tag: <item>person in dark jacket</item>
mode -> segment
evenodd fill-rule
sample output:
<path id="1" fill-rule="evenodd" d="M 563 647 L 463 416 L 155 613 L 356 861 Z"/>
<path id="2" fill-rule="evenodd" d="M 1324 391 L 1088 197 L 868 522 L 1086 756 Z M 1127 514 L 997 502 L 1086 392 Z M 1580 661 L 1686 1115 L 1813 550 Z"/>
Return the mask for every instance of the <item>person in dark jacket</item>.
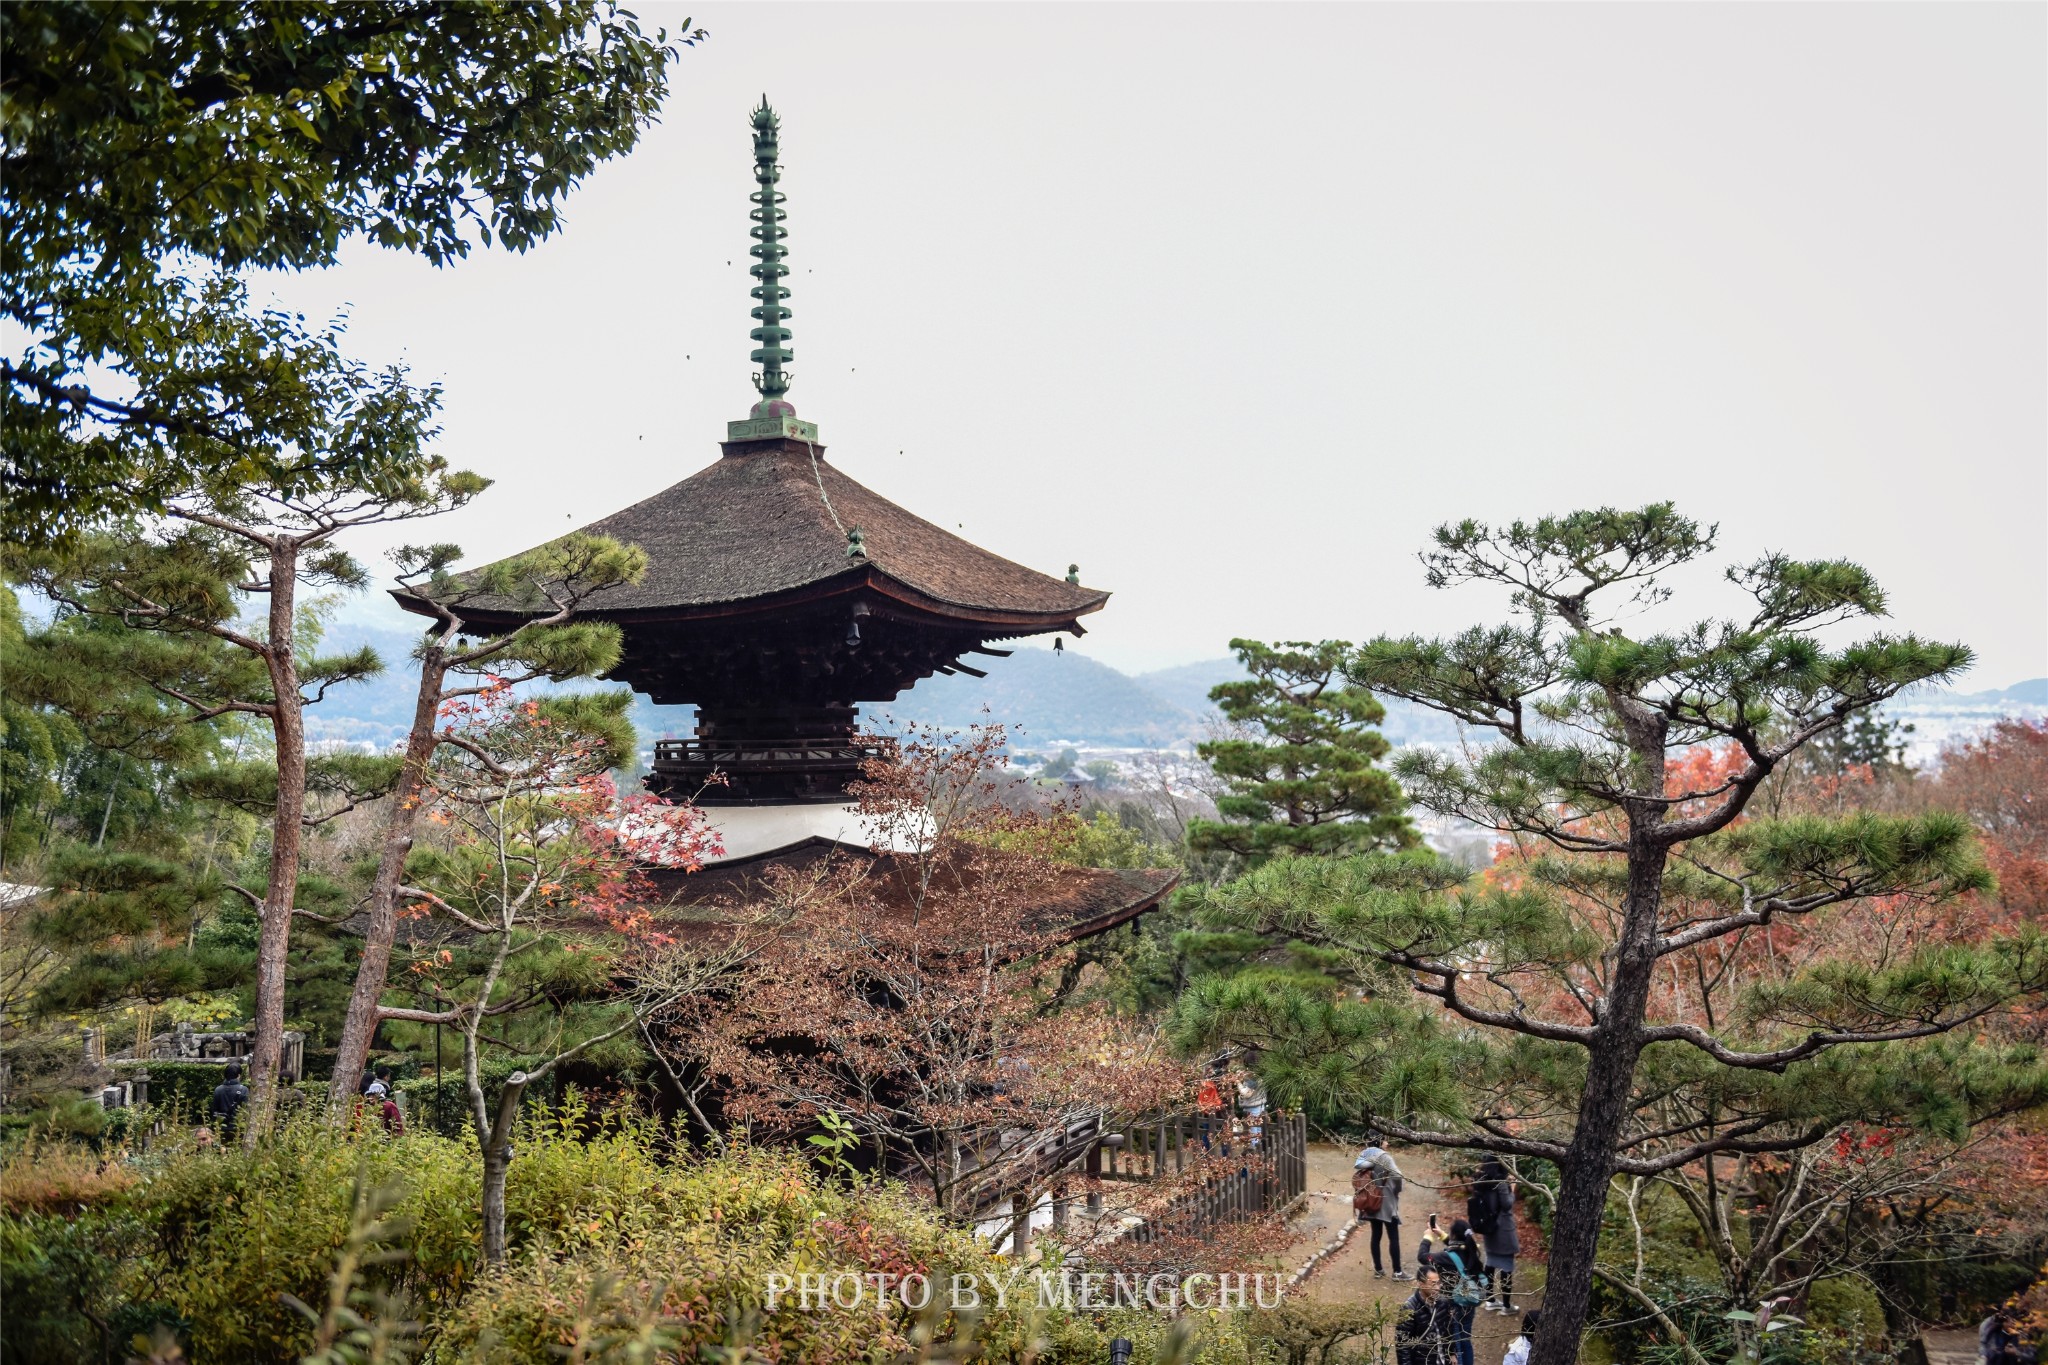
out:
<path id="1" fill-rule="evenodd" d="M 1395 1341 L 1397 1365 L 1449 1365 L 1452 1360 L 1453 1324 L 1448 1300 L 1442 1295 L 1437 1271 L 1431 1266 L 1419 1265 L 1415 1274 L 1416 1289 L 1400 1308 L 1396 1324 Z"/>
<path id="2" fill-rule="evenodd" d="M 1490 1298 L 1484 1307 L 1507 1316 L 1515 1311 L 1512 1299 L 1515 1264 L 1519 1251 L 1519 1236 L 1515 1221 L 1516 1201 L 1513 1179 L 1498 1156 L 1489 1155 L 1483 1160 L 1468 1203 L 1468 1219 L 1484 1241 L 1484 1265 Z M 1491 1301 L 1497 1289 L 1498 1304 Z"/>
<path id="3" fill-rule="evenodd" d="M 230 1145 L 235 1141 L 239 1112 L 249 1099 L 249 1090 L 240 1082 L 241 1070 L 238 1064 L 230 1063 L 224 1068 L 224 1081 L 213 1090 L 208 1112 L 222 1145 Z"/>
<path id="4" fill-rule="evenodd" d="M 2000 1309 L 1984 1320 L 1979 1326 L 1979 1358 L 1983 1365 L 2020 1365 L 2032 1356 L 2033 1352 L 2023 1352 L 2024 1343 L 2018 1331 L 2015 1315 L 2008 1309 Z"/>

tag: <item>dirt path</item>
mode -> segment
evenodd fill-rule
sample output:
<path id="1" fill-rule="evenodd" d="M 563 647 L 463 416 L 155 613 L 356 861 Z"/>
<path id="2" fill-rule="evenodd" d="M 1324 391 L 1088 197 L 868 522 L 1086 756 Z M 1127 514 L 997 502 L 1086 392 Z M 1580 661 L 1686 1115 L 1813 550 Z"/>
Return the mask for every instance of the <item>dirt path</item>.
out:
<path id="1" fill-rule="evenodd" d="M 1354 1150 L 1315 1143 L 1309 1148 L 1307 1205 L 1299 1223 L 1303 1234 L 1287 1254 L 1296 1267 L 1339 1234 L 1351 1219 L 1350 1180 Z M 1433 1211 L 1444 1228 L 1463 1214 L 1463 1193 L 1449 1191 L 1440 1156 L 1432 1148 L 1396 1147 L 1390 1149 L 1405 1176 L 1402 1210 L 1402 1265 L 1412 1273 L 1415 1250 Z M 1341 1249 L 1324 1261 L 1297 1293 L 1325 1302 L 1381 1301 L 1394 1308 L 1412 1293 L 1412 1283 L 1373 1279 L 1367 1229 L 1360 1227 Z M 1481 1310 L 1474 1323 L 1474 1365 L 1497 1365 L 1515 1332 L 1520 1312 L 1511 1318 Z M 1516 1309 L 1540 1306 L 1544 1267 L 1524 1256 L 1517 1266 L 1515 1290 Z M 1523 1246 L 1532 1246 L 1530 1230 L 1524 1225 Z"/>
<path id="2" fill-rule="evenodd" d="M 1922 1341 L 1929 1365 L 1975 1365 L 1979 1360 L 1977 1336 L 1973 1330 L 1931 1330 L 1923 1334 Z"/>

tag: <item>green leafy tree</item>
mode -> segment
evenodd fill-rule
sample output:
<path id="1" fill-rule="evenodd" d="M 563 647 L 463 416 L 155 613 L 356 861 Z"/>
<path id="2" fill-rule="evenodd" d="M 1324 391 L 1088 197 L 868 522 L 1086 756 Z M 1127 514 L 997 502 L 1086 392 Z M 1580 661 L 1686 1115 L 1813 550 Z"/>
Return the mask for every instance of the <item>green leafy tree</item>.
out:
<path id="1" fill-rule="evenodd" d="M 353 237 L 447 263 L 492 240 L 522 251 L 560 228 L 562 199 L 600 163 L 631 149 L 662 103 L 673 46 L 608 0 L 538 5 L 380 0 L 342 6 L 22 0 L 0 12 L 0 281 L 0 310 L 20 336 L 0 363 L 7 403 L 0 449 L 0 527 L 11 540 L 44 544 L 119 515 L 161 512 L 196 486 L 244 483 L 300 498 L 320 488 L 374 484 L 377 468 L 420 436 L 404 412 L 379 419 L 361 389 L 404 403 L 405 385 L 342 360 L 337 329 L 311 332 L 282 312 L 252 312 L 232 271 L 328 267 Z"/>
<path id="2" fill-rule="evenodd" d="M 5 873 L 40 848 L 66 794 L 62 776 L 67 760 L 81 743 L 77 727 L 61 713 L 23 698 L 11 675 L 0 681 L 0 881 L 10 880 Z M 0 588 L 0 657 L 11 669 L 27 651 L 27 639 L 17 595 L 10 589 Z"/>
<path id="3" fill-rule="evenodd" d="M 0 588 L 0 658 L 5 658 L 5 685 L 0 690 L 0 723 L 7 727 L 0 748 L 0 828 L 13 881 L 41 881 L 37 865 L 48 848 L 74 842 L 174 857 L 184 857 L 187 841 L 206 817 L 180 779 L 184 774 L 222 760 L 243 726 L 232 716 L 193 725 L 186 707 L 145 685 L 122 658 L 120 640 L 134 634 L 118 622 L 71 614 L 28 628 L 13 590 Z"/>
<path id="4" fill-rule="evenodd" d="M 1726 575 L 1756 602 L 1746 617 L 1630 637 L 1615 615 L 1666 601 L 1661 575 L 1709 555 L 1715 535 L 1660 503 L 1633 512 L 1604 509 L 1493 529 L 1471 521 L 1442 527 L 1424 561 L 1433 587 L 1475 582 L 1508 586 L 1519 620 L 1439 640 L 1379 638 L 1359 648 L 1346 670 L 1358 685 L 1437 709 L 1495 741 L 1469 755 L 1413 753 L 1396 768 L 1417 803 L 1551 852 L 1518 881 L 1465 885 L 1465 873 L 1414 855 L 1274 860 L 1210 894 L 1208 909 L 1229 922 L 1315 942 L 1432 1001 L 1414 1046 L 1378 1059 L 1363 1037 L 1351 1049 L 1361 1094 L 1398 1138 L 1554 1162 L 1560 1172 L 1543 1324 L 1531 1356 L 1536 1365 L 1567 1365 L 1578 1357 L 1611 1177 L 1673 1170 L 1709 1158 L 1789 1150 L 1813 1141 L 1799 1110 L 1875 1049 L 1919 1045 L 2043 988 L 2048 952 L 2032 930 L 1970 944 L 1934 940 L 1911 952 L 1830 955 L 1785 978 L 1760 980 L 1733 1016 L 1667 1012 L 1657 988 L 1686 958 L 1855 906 L 1940 902 L 1990 885 L 1967 822 L 1951 815 L 1742 818 L 1757 788 L 1802 748 L 1915 684 L 1952 675 L 1969 663 L 1966 648 L 1885 634 L 1831 649 L 1816 638 L 1827 625 L 1885 614 L 1884 595 L 1856 565 L 1770 555 Z M 1643 1103 L 1656 1072 L 1676 1068 L 1706 1093 L 1696 1109 L 1660 1126 Z M 1284 1035 L 1295 1025 L 1265 1000 L 1256 1026 Z M 1716 744 L 1729 762 L 1705 766 L 1685 760 Z M 1876 1113 L 1916 1103 L 1908 1086 Z M 1217 999 L 1220 1031 L 1236 1028 Z"/>
<path id="5" fill-rule="evenodd" d="M 29 929 L 34 938 L 57 954 L 61 966 L 40 986 L 35 1003 L 39 1012 L 95 1012 L 133 1001 L 157 1004 L 205 990 L 233 989 L 246 981 L 253 955 L 195 941 L 193 930 L 204 909 L 222 895 L 219 875 L 148 855 L 75 846 L 57 851 L 46 873 L 50 889 L 35 906 Z"/>
<path id="6" fill-rule="evenodd" d="M 1350 853 L 1412 846 L 1417 838 L 1403 812 L 1406 802 L 1395 782 L 1378 764 L 1390 747 L 1374 727 L 1384 719 L 1384 708 L 1365 689 L 1347 684 L 1341 673 L 1351 647 L 1341 641 L 1264 643 L 1236 638 L 1229 643 L 1251 677 L 1218 685 L 1209 695 L 1240 734 L 1199 744 L 1198 752 L 1229 788 L 1215 800 L 1221 821 L 1191 820 L 1187 839 L 1195 853 L 1228 852 L 1253 865 L 1281 855 Z"/>

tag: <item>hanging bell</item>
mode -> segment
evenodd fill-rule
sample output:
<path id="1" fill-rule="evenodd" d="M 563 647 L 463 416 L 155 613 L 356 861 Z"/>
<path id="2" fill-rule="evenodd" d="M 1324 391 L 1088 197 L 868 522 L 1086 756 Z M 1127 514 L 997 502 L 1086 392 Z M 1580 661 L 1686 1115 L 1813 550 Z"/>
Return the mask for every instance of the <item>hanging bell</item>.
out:
<path id="1" fill-rule="evenodd" d="M 1053 652 L 1060 654 L 1064 652 L 1063 637 L 1056 636 L 1053 648 Z"/>

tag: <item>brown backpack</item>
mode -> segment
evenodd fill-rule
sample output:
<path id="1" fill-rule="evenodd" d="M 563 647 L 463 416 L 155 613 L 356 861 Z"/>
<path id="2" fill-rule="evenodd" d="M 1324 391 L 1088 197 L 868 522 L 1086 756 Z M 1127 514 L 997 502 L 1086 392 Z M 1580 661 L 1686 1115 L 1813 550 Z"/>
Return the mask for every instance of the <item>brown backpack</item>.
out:
<path id="1" fill-rule="evenodd" d="M 1378 1213 L 1384 1205 L 1384 1192 L 1375 1172 L 1371 1166 L 1354 1169 L 1352 1180 L 1353 1195 L 1352 1204 L 1356 1214 L 1369 1217 Z"/>

